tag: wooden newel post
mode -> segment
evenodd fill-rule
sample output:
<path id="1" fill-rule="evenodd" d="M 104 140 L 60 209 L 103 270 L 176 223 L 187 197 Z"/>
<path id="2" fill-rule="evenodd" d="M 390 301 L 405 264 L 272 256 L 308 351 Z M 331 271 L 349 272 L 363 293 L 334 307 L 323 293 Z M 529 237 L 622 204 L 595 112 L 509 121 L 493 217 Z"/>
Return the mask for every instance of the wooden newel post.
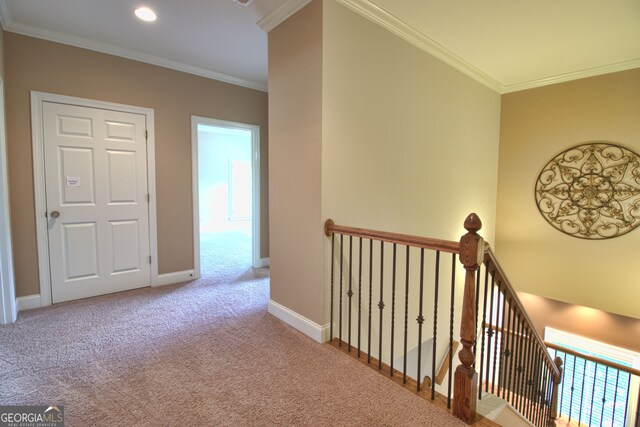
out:
<path id="1" fill-rule="evenodd" d="M 460 364 L 455 371 L 454 384 L 453 415 L 471 425 L 476 415 L 476 408 L 478 388 L 477 374 L 473 367 L 475 356 L 472 349 L 476 341 L 476 322 L 475 291 L 476 273 L 483 261 L 484 255 L 484 240 L 476 233 L 481 229 L 482 224 L 479 218 L 475 213 L 471 213 L 465 220 L 464 227 L 468 232 L 460 239 L 460 260 L 466 270 L 460 333 L 460 341 L 463 347 L 459 354 Z"/>
<path id="2" fill-rule="evenodd" d="M 560 357 L 555 357 L 554 362 L 558 369 L 559 374 L 557 378 L 555 376 L 553 379 L 553 385 L 551 403 L 550 416 L 549 423 L 549 427 L 555 427 L 558 416 L 558 392 L 562 377 L 562 368 L 563 362 Z"/>

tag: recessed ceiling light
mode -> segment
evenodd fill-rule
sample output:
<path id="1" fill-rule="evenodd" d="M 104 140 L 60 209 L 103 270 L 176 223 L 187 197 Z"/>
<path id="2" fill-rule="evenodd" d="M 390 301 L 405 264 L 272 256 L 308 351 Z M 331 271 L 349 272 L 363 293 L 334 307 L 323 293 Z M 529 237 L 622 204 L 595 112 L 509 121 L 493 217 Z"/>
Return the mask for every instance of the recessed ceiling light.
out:
<path id="1" fill-rule="evenodd" d="M 151 22 L 155 21 L 157 17 L 155 12 L 151 9 L 147 7 L 140 7 L 135 10 L 135 15 L 140 19 L 147 22 Z"/>

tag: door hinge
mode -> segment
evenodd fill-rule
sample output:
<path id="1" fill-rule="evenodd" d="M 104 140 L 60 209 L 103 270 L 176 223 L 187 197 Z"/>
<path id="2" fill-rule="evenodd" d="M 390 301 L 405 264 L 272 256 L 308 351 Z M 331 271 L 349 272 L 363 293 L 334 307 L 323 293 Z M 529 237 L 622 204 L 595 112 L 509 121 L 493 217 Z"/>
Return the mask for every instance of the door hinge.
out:
<path id="1" fill-rule="evenodd" d="M 145 140 L 148 140 L 148 132 L 149 131 L 145 130 Z"/>
<path id="2" fill-rule="evenodd" d="M 146 196 L 147 202 L 150 202 L 150 194 L 147 194 Z"/>
<path id="3" fill-rule="evenodd" d="M 152 256 L 150 256 L 148 257 L 149 263 L 150 264 L 152 264 Z"/>

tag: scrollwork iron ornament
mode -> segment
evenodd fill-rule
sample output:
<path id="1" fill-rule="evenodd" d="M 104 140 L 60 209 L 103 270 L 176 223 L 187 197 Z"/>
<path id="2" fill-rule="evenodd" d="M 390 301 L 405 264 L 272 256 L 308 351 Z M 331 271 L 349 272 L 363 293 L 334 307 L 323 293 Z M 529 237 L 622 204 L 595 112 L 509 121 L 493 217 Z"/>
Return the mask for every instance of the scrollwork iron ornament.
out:
<path id="1" fill-rule="evenodd" d="M 535 196 L 538 209 L 547 222 L 560 231 L 574 237 L 586 239 L 606 239 L 620 236 L 629 232 L 640 225 L 640 156 L 627 148 L 605 142 L 594 142 L 573 147 L 559 154 L 546 164 L 540 173 L 536 183 Z"/>

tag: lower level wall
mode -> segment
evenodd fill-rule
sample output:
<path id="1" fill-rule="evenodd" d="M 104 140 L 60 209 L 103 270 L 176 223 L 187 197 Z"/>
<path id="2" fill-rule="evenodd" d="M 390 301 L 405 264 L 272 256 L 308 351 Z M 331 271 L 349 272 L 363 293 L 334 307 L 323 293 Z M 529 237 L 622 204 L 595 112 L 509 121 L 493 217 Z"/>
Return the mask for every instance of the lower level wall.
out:
<path id="1" fill-rule="evenodd" d="M 578 305 L 570 304 L 539 296 L 520 292 L 519 296 L 526 310 L 541 336 L 544 336 L 544 328 L 548 326 L 563 331 L 634 351 L 640 353 L 640 320 Z"/>

